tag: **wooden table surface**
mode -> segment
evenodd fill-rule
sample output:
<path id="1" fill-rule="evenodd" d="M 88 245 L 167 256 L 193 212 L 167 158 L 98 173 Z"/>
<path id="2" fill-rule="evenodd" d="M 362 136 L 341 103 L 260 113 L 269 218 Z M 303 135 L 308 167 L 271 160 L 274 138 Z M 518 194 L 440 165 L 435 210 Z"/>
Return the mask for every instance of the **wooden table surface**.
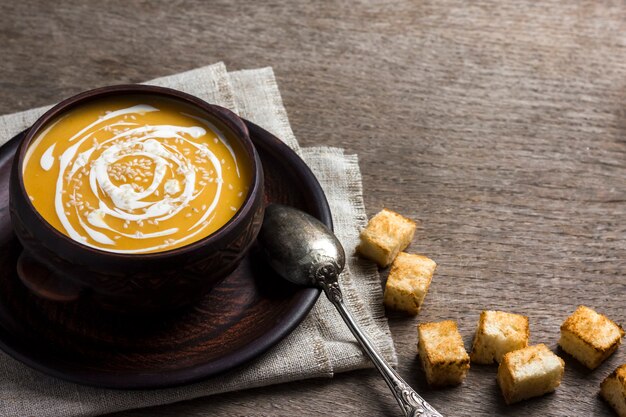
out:
<path id="1" fill-rule="evenodd" d="M 530 316 L 532 343 L 544 342 L 556 350 L 560 323 L 579 304 L 589 305 L 626 324 L 623 296 L 626 290 L 626 9 L 625 1 L 464 1 L 460 0 L 412 1 L 235 2 L 171 1 L 18 1 L 0 1 L 0 114 L 48 104 L 88 88 L 106 84 L 142 81 L 223 60 L 231 70 L 273 65 L 295 134 L 303 145 L 334 145 L 360 155 L 367 209 L 371 215 L 385 205 L 422 222 L 410 250 L 430 255 L 440 264 L 421 314 L 417 318 L 388 313 L 400 361 L 399 372 L 446 416 L 567 416 L 612 415 L 597 395 L 599 382 L 626 358 L 624 347 L 592 373 L 566 356 L 566 372 L 562 386 L 555 394 L 505 407 L 495 382 L 496 366 L 473 366 L 464 385 L 444 390 L 428 390 L 416 358 L 416 322 L 457 319 L 468 349 L 480 310 L 488 308 L 514 311 Z M 253 416 L 398 415 L 397 406 L 375 370 L 346 373 L 329 380 L 313 380 L 210 397 L 172 405 L 118 413 L 115 417 L 241 415 Z"/>

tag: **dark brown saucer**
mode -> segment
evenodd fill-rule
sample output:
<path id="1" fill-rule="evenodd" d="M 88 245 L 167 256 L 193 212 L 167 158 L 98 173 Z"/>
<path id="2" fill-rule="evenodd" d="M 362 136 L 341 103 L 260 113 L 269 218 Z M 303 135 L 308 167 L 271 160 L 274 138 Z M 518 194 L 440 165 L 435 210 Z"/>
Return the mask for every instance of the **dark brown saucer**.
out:
<path id="1" fill-rule="evenodd" d="M 256 248 L 252 249 L 238 268 L 218 285 L 195 306 L 177 312 L 140 319 L 102 311 L 84 301 L 65 303 L 50 302 L 32 295 L 16 276 L 16 260 L 22 249 L 12 230 L 8 205 L 8 180 L 13 157 L 22 135 L 18 135 L 0 148 L 0 348 L 18 360 L 40 371 L 69 381 L 96 386 L 123 389 L 161 388 L 193 382 L 233 368 L 261 354 L 290 333 L 305 317 L 319 296 L 319 289 L 296 287 L 279 278 L 259 257 Z M 253 142 L 260 155 L 264 169 L 266 202 L 275 202 L 294 206 L 308 212 L 332 227 L 331 215 L 324 193 L 311 171 L 301 159 L 277 138 L 250 122 L 246 122 Z"/>

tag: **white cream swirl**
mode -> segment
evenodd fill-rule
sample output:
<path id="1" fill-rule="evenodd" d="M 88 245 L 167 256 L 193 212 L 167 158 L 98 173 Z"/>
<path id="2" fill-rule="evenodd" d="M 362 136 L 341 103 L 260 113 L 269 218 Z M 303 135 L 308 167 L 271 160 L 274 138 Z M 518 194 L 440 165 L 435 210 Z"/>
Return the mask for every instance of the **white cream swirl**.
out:
<path id="1" fill-rule="evenodd" d="M 72 144 L 56 158 L 54 154 L 56 142 L 46 149 L 39 162 L 42 169 L 48 171 L 58 163 L 54 208 L 59 220 L 69 237 L 88 246 L 119 253 L 136 253 L 160 251 L 190 240 L 203 231 L 212 220 L 224 187 L 223 173 L 225 160 L 218 157 L 207 144 L 209 140 L 226 147 L 232 158 L 232 165 L 239 178 L 240 174 L 236 156 L 228 142 L 215 126 L 203 118 L 181 113 L 205 126 L 147 125 L 139 122 L 136 117 L 161 110 L 153 106 L 142 104 L 111 112 L 90 123 L 68 139 Z M 192 216 L 195 221 L 181 236 L 179 227 L 152 227 L 153 231 L 141 232 L 144 223 L 154 226 L 180 215 Z M 148 247 L 128 249 L 117 247 L 117 240 L 123 237 L 134 240 L 159 239 L 158 243 Z M 209 183 L 213 191 L 209 200 L 203 192 Z M 204 204 L 191 204 L 202 194 Z M 88 193 L 90 197 L 85 199 L 84 193 Z M 213 134 L 207 136 L 207 129 Z M 225 184 L 232 190 L 232 184 Z M 130 227 L 135 233 L 128 233 Z"/>

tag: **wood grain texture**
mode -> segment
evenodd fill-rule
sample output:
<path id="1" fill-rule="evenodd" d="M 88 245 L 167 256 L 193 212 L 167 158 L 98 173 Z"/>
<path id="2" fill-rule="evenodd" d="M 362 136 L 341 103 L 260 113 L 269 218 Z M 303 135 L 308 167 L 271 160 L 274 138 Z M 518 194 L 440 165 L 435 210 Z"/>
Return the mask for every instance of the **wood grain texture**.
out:
<path id="1" fill-rule="evenodd" d="M 413 319 L 390 313 L 390 322 L 400 360 L 400 373 L 448 416 L 547 416 L 612 415 L 597 395 L 599 381 L 626 358 L 623 348 L 596 370 L 589 373 L 567 356 L 564 384 L 555 394 L 505 407 L 495 383 L 495 367 L 473 366 L 465 385 L 435 392 L 426 388 L 415 354 L 417 321 L 457 319 L 468 348 L 481 308 L 498 308 L 530 315 L 532 343 L 544 342 L 555 349 L 560 322 L 580 303 L 595 307 L 620 323 L 626 323 L 622 297 L 626 290 L 626 6 L 622 0 L 412 1 L 233 2 L 169 1 L 55 2 L 49 1 L 0 1 L 0 113 L 47 104 L 87 88 L 114 83 L 140 81 L 222 60 L 232 69 L 273 65 L 295 133 L 303 146 L 335 144 L 360 155 L 366 205 L 371 215 L 385 205 L 423 223 L 410 250 L 429 255 L 440 264 L 421 314 Z M 119 413 L 116 417 L 239 415 L 261 416 L 288 415 L 398 415 L 398 409 L 378 375 L 370 370 L 339 375 L 332 380 L 315 380 L 217 396 L 174 405 Z"/>

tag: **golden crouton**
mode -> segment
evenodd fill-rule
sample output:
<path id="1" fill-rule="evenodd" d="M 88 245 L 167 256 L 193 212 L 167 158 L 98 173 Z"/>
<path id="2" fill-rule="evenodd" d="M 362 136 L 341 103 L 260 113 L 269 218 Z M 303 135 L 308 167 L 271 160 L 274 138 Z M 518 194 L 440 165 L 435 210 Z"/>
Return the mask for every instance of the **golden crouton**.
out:
<path id="1" fill-rule="evenodd" d="M 564 351 L 571 355 L 590 369 L 594 369 L 598 366 L 616 350 L 621 343 L 621 339 L 624 335 L 623 329 L 618 325 L 606 317 L 585 306 L 579 306 L 575 312 L 569 317 L 564 322 L 561 326 L 561 336 L 558 343 Z"/>
<path id="2" fill-rule="evenodd" d="M 542 395 L 553 391 L 560 385 L 564 369 L 564 361 L 543 344 L 539 344 L 504 354 L 498 369 L 497 380 L 507 404 L 511 404 L 525 399 Z"/>
<path id="3" fill-rule="evenodd" d="M 620 417 L 626 417 L 626 364 L 620 366 L 601 383 L 601 387 L 600 394 L 612 407 Z"/>
<path id="4" fill-rule="evenodd" d="M 404 311 L 414 315 L 418 313 L 424 300 L 433 276 L 437 264 L 432 260 L 424 256 L 400 252 L 393 263 L 386 283 L 384 295 L 384 302 L 387 307 Z"/>
<path id="5" fill-rule="evenodd" d="M 361 242 L 358 248 L 360 254 L 374 261 L 383 267 L 388 266 L 396 257 L 398 253 L 406 248 L 413 239 L 416 228 L 415 222 L 394 212 L 384 208 L 383 210 L 370 219 L 366 228 L 361 232 L 360 237 Z"/>
<path id="6" fill-rule="evenodd" d="M 429 385 L 436 386 L 456 385 L 461 383 L 465 379 L 470 367 L 470 363 L 469 356 L 464 347 L 462 338 L 454 321 L 441 321 L 443 322 L 425 323 L 418 325 L 418 353 L 428 381 Z"/>
<path id="7" fill-rule="evenodd" d="M 528 317 L 516 314 L 499 311 L 483 311 L 480 316 L 470 356 L 472 362 L 483 364 L 490 364 L 496 361 L 501 362 L 503 355 L 511 351 L 517 350 L 528 346 L 529 334 L 529 324 Z"/>

